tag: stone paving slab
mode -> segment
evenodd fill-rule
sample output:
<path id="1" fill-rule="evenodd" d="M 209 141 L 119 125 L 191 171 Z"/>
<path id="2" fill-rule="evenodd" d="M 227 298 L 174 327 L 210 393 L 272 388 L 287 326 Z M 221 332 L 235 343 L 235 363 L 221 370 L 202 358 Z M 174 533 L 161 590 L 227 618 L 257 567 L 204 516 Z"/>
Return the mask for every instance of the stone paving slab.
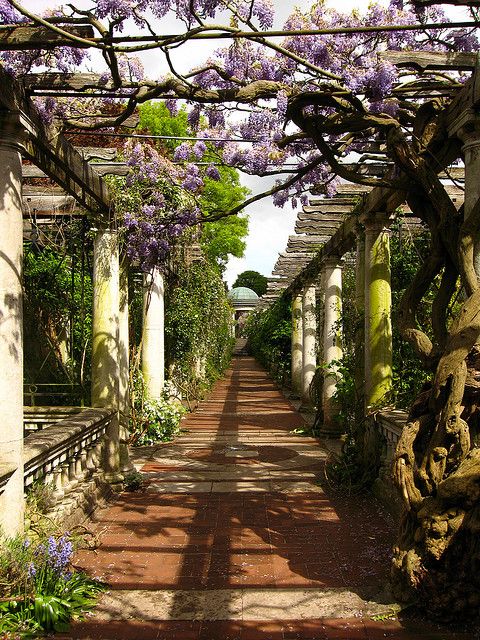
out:
<path id="1" fill-rule="evenodd" d="M 329 615 L 341 618 L 352 618 L 362 616 L 380 616 L 392 614 L 392 606 L 363 600 L 359 595 L 349 590 L 291 589 L 278 590 L 266 589 L 219 589 L 210 591 L 204 590 L 160 590 L 154 591 L 140 590 L 112 591 L 104 597 L 95 614 L 96 620 L 139 620 L 152 621 L 161 619 L 184 620 L 283 620 L 319 618 Z"/>
<path id="2" fill-rule="evenodd" d="M 95 614 L 73 628 L 68 638 L 83 640 L 259 640 L 342 640 L 391 638 L 398 640 L 473 640 L 472 635 L 458 634 L 416 620 L 377 620 L 397 611 L 387 587 L 393 530 L 391 519 L 370 496 L 350 497 L 333 492 L 322 480 L 327 453 L 318 440 L 298 433 L 306 427 L 302 417 L 283 396 L 261 368 L 251 358 L 237 358 L 224 379 L 216 384 L 210 397 L 183 421 L 184 432 L 173 442 L 138 448 L 133 461 L 144 474 L 146 487 L 143 493 L 124 493 L 107 509 L 97 513 L 94 525 L 101 541 L 98 549 L 78 552 L 75 563 L 110 584 L 110 591 L 102 597 Z"/>
<path id="3" fill-rule="evenodd" d="M 420 622 L 406 623 L 395 621 L 378 621 L 354 618 L 326 618 L 298 620 L 194 620 L 170 620 L 154 621 L 132 620 L 127 623 L 125 621 L 99 620 L 92 619 L 76 624 L 70 635 L 56 635 L 57 640 L 146 640 L 386 640 L 478 640 L 469 632 L 446 631 L 436 626 Z"/>

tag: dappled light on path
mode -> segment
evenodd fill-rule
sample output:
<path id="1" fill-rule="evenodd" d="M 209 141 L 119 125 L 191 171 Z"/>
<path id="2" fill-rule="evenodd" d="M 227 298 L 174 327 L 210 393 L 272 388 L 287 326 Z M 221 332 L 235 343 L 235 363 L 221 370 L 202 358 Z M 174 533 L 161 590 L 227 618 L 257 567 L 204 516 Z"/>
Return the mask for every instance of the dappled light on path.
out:
<path id="1" fill-rule="evenodd" d="M 456 638 L 437 634 L 435 628 L 384 620 L 393 610 L 387 588 L 392 530 L 391 520 L 370 497 L 341 495 L 322 485 L 326 451 L 318 440 L 300 434 L 305 422 L 251 357 L 239 357 L 205 402 L 183 422 L 184 432 L 175 442 L 142 448 L 136 452 L 136 464 L 145 476 L 145 492 L 122 494 L 113 505 L 97 514 L 95 526 L 101 540 L 98 550 L 79 552 L 76 563 L 111 586 L 92 617 L 74 626 L 70 637 L 114 639 L 253 640 L 299 639 Z"/>

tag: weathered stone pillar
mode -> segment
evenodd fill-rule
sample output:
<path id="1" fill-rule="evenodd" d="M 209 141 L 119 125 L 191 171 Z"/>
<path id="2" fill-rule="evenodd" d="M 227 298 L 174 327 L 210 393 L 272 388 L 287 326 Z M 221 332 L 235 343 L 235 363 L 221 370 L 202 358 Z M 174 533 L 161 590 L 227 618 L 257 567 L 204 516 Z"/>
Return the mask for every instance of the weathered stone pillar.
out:
<path id="1" fill-rule="evenodd" d="M 355 369 L 354 373 L 355 379 L 356 420 L 357 430 L 364 421 L 365 395 L 365 236 L 364 229 L 359 226 L 356 235 L 356 264 L 355 273 L 356 283 L 355 306 L 356 314 L 355 349 Z"/>
<path id="2" fill-rule="evenodd" d="M 365 404 L 367 409 L 380 406 L 392 387 L 392 337 L 391 314 L 390 234 L 388 226 L 388 218 L 386 214 L 381 213 L 369 217 L 364 221 L 365 227 Z"/>
<path id="3" fill-rule="evenodd" d="M 292 298 L 292 327 L 291 350 L 291 376 L 292 390 L 294 395 L 299 397 L 302 393 L 302 379 L 303 357 L 303 331 L 302 308 L 302 296 L 298 295 Z"/>
<path id="4" fill-rule="evenodd" d="M 322 399 L 323 420 L 322 433 L 334 436 L 339 435 L 342 431 L 336 419 L 338 408 L 334 398 L 337 385 L 338 368 L 334 363 L 342 358 L 343 353 L 342 346 L 341 324 L 342 301 L 342 268 L 337 257 L 331 257 L 324 262 L 322 280 L 324 296 L 323 351 L 323 361 L 327 369 L 324 376 Z"/>
<path id="5" fill-rule="evenodd" d="M 474 206 L 480 197 L 480 118 L 473 109 L 465 109 L 453 123 L 449 129 L 450 135 L 455 135 L 463 141 L 464 145 L 462 150 L 464 154 L 465 176 L 464 213 L 464 218 L 468 219 Z M 474 258 L 475 271 L 480 279 L 480 234 L 478 234 L 475 241 Z"/>
<path id="6" fill-rule="evenodd" d="M 97 232 L 94 242 L 93 269 L 93 281 L 94 287 L 93 298 L 92 339 L 92 407 L 112 407 L 118 413 L 106 430 L 103 465 L 106 481 L 113 483 L 121 482 L 124 478 L 120 472 L 120 428 L 118 415 L 119 405 L 119 381 L 120 377 L 119 348 L 119 256 L 117 231 L 103 228 Z"/>
<path id="7" fill-rule="evenodd" d="M 315 373 L 316 367 L 316 306 L 315 285 L 309 285 L 303 290 L 302 299 L 302 365 L 302 406 L 305 408 L 311 406 L 310 391 L 310 385 Z"/>
<path id="8" fill-rule="evenodd" d="M 120 468 L 122 473 L 134 471 L 134 467 L 129 458 L 128 444 L 129 434 L 130 404 L 129 349 L 129 318 L 128 295 L 128 264 L 125 258 L 121 262 L 120 268 L 119 287 L 119 341 L 118 345 L 119 351 L 119 414 L 120 436 Z"/>
<path id="9" fill-rule="evenodd" d="M 146 392 L 152 399 L 161 399 L 164 383 L 164 285 L 163 276 L 156 267 L 152 272 L 144 275 L 144 309 L 142 343 L 142 370 Z"/>
<path id="10" fill-rule="evenodd" d="M 23 428 L 23 301 L 22 278 L 23 237 L 22 202 L 21 191 L 22 171 L 21 148 L 22 130 L 7 117 L 0 117 L 0 316 L 1 322 L 0 345 L 0 399 L 1 415 L 0 442 L 0 469 L 13 472 L 4 490 L 0 495 L 0 525 L 5 535 L 12 536 L 23 530 L 24 511 Z"/>

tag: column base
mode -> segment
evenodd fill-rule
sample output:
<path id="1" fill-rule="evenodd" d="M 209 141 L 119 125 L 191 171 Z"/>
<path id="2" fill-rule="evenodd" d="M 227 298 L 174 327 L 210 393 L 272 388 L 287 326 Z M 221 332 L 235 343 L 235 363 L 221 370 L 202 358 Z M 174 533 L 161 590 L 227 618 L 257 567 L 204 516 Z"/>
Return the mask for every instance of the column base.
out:
<path id="1" fill-rule="evenodd" d="M 316 432 L 318 436 L 325 439 L 326 438 L 338 440 L 345 436 L 345 431 L 340 428 L 336 425 L 320 424 L 317 429 Z"/>
<path id="2" fill-rule="evenodd" d="M 105 472 L 103 477 L 106 482 L 110 485 L 113 490 L 121 490 L 123 487 L 124 475 L 120 472 Z"/>
<path id="3" fill-rule="evenodd" d="M 126 474 L 132 473 L 136 471 L 136 469 L 132 462 L 129 460 L 124 464 L 122 464 L 121 468 L 121 472 L 124 478 Z"/>

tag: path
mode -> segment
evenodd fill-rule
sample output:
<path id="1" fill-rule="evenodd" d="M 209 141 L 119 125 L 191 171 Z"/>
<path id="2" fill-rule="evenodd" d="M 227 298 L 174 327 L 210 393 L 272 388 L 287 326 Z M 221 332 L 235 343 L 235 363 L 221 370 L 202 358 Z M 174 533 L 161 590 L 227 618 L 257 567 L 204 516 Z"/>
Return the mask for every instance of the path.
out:
<path id="1" fill-rule="evenodd" d="M 252 358 L 237 357 L 224 379 L 216 384 L 208 400 L 183 422 L 185 433 L 174 442 L 140 450 L 135 461 L 148 480 L 145 493 L 123 493 L 112 506 L 98 513 L 95 525 L 102 543 L 97 551 L 80 551 L 77 563 L 111 584 L 111 591 L 103 597 L 94 615 L 73 628 L 71 638 L 113 640 L 297 640 L 408 638 L 438 640 L 455 637 L 426 626 L 415 626 L 377 619 L 391 610 L 389 596 L 382 593 L 386 584 L 391 533 L 389 519 L 371 499 L 338 497 L 318 485 L 326 455 L 317 440 L 291 432 L 304 428 L 303 420 Z"/>

